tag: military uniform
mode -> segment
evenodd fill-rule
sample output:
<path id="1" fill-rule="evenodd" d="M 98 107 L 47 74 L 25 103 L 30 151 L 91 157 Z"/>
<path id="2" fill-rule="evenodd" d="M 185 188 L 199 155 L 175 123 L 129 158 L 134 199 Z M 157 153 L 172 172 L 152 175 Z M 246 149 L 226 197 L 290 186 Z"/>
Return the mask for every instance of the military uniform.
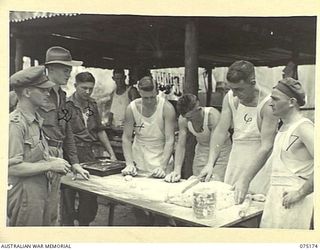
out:
<path id="1" fill-rule="evenodd" d="M 48 200 L 49 184 L 45 173 L 27 177 L 19 177 L 9 176 L 8 184 L 10 188 L 8 192 L 8 216 L 10 220 L 9 226 L 44 226 L 49 225 Z M 48 146 L 40 129 L 42 124 L 43 120 L 39 115 L 33 116 L 27 113 L 18 107 L 15 111 L 10 114 L 9 133 L 9 166 L 23 162 L 36 162 L 48 159 Z"/>
<path id="2" fill-rule="evenodd" d="M 79 163 L 76 147 L 74 142 L 74 138 L 70 122 L 70 115 L 66 108 L 66 95 L 64 91 L 59 88 L 58 97 L 53 88 L 50 92 L 49 101 L 45 106 L 39 108 L 38 113 L 44 118 L 43 127 L 44 134 L 48 142 L 49 148 L 49 152 L 51 156 L 60 158 L 64 158 L 72 164 Z M 52 225 L 56 225 L 58 217 L 58 209 L 60 198 L 59 194 L 61 178 L 59 174 L 55 173 L 51 173 L 52 183 L 52 189 L 49 195 L 50 196 L 51 220 Z"/>
<path id="3" fill-rule="evenodd" d="M 82 108 L 75 94 L 74 94 L 67 99 L 66 107 L 70 116 L 70 121 L 78 153 L 79 162 L 89 162 L 95 160 L 95 155 L 93 154 L 92 147 L 93 143 L 98 142 L 97 132 L 104 130 L 106 128 L 102 125 L 96 102 L 92 99 L 89 100 L 83 112 Z M 96 215 L 98 207 L 96 195 L 89 194 L 85 192 L 78 192 L 79 196 L 78 214 L 75 210 L 75 196 L 77 192 L 74 190 L 65 188 L 63 191 L 63 196 L 64 210 L 62 214 L 62 221 L 63 225 L 74 225 L 74 219 L 78 219 L 80 225 L 89 225 L 89 223 L 93 221 Z"/>
<path id="4" fill-rule="evenodd" d="M 51 88 L 49 98 L 49 102 L 44 106 L 39 109 L 39 113 L 44 119 L 43 127 L 44 133 L 49 145 L 49 152 L 51 156 L 66 159 L 71 164 L 79 163 L 77 152 L 70 123 L 69 124 L 70 114 L 68 114 L 66 107 L 66 94 L 60 87 L 57 89 Z M 82 62 L 73 60 L 69 51 L 61 47 L 55 46 L 48 49 L 46 54 L 45 65 L 47 66 L 51 64 L 59 64 L 71 66 L 80 66 Z M 50 196 L 51 218 L 51 225 L 56 225 L 58 216 L 58 207 L 60 199 L 59 193 L 60 187 L 60 175 L 52 172 L 52 189 L 49 195 Z"/>
<path id="5" fill-rule="evenodd" d="M 48 193 L 50 190 L 50 184 L 45 172 L 29 176 L 16 176 L 8 175 L 7 215 L 9 219 L 9 226 L 46 226 L 50 224 Z M 10 114 L 9 123 L 9 161 L 8 166 L 9 168 L 15 165 L 25 162 L 33 163 L 48 160 L 49 156 L 48 145 L 45 139 L 41 128 L 43 120 L 38 113 L 33 114 L 23 107 L 18 104 L 17 109 Z M 45 67 L 33 67 L 19 72 L 10 77 L 10 84 L 14 87 L 26 87 L 30 86 L 46 88 L 54 86 L 43 74 Z"/>

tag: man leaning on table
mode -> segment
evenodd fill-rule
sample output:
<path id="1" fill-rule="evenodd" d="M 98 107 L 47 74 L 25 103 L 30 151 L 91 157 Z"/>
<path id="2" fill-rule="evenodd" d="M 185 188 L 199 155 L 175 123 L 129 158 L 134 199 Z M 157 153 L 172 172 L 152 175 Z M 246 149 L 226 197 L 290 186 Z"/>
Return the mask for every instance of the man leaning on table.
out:
<path id="1" fill-rule="evenodd" d="M 102 125 L 96 102 L 91 97 L 92 92 L 95 84 L 95 77 L 89 72 L 80 72 L 75 77 L 75 86 L 76 90 L 74 94 L 67 99 L 66 107 L 70 116 L 70 122 L 73 132 L 78 154 L 79 162 L 90 162 L 95 160 L 95 156 L 93 152 L 93 147 L 94 143 L 100 142 L 106 151 L 109 153 L 111 160 L 117 160 L 106 133 L 105 131 L 105 127 Z M 74 226 L 74 220 L 77 219 L 80 226 L 88 226 L 95 218 L 98 207 L 96 195 L 81 191 L 77 191 L 67 188 L 63 188 L 63 213 L 62 223 L 66 226 Z M 79 198 L 79 202 L 77 212 L 75 209 L 75 197 L 78 192 Z"/>
<path id="2" fill-rule="evenodd" d="M 222 106 L 221 116 L 210 141 L 210 146 L 211 150 L 208 159 L 208 163 L 200 173 L 200 177 L 206 177 L 207 181 L 213 173 L 214 166 L 226 137 L 228 136 L 228 130 L 231 126 L 235 129 L 232 137 L 233 143 L 226 171 L 224 182 L 235 186 L 236 203 L 242 203 L 248 191 L 255 193 L 261 193 L 266 194 L 269 185 L 270 173 L 271 171 L 267 160 L 271 152 L 278 125 L 278 118 L 273 115 L 269 105 L 270 95 L 264 92 L 257 86 L 254 65 L 250 62 L 241 60 L 233 63 L 229 68 L 227 74 L 227 79 L 230 90 L 224 98 Z"/>
<path id="3" fill-rule="evenodd" d="M 172 170 L 172 166 L 168 163 L 172 154 L 174 141 L 175 113 L 174 107 L 167 101 L 163 98 L 159 97 L 157 86 L 154 80 L 151 76 L 145 76 L 140 79 L 138 83 L 138 90 L 141 98 L 134 100 L 128 105 L 125 116 L 125 121 L 123 137 L 123 150 L 126 163 L 126 168 L 121 171 L 125 175 L 133 175 L 142 174 L 156 178 L 164 178 L 166 174 Z M 150 214 L 138 209 L 133 209 L 137 225 L 150 225 Z M 155 216 L 155 221 L 153 225 L 167 225 L 171 222 L 161 216 Z M 132 143 L 133 131 L 135 135 Z"/>
<path id="4" fill-rule="evenodd" d="M 135 175 L 140 171 L 150 174 L 154 177 L 159 178 L 164 178 L 169 169 L 169 161 L 172 154 L 174 141 L 175 113 L 174 107 L 167 101 L 165 99 L 158 96 L 158 92 L 156 84 L 154 80 L 150 75 L 145 77 L 141 78 L 138 84 L 138 90 L 141 98 L 134 100 L 128 105 L 125 116 L 125 122 L 123 138 L 123 150 L 127 167 L 123 170 L 123 174 Z M 132 143 L 132 137 L 133 131 L 135 135 Z"/>
<path id="5" fill-rule="evenodd" d="M 25 69 L 16 73 L 10 77 L 10 84 L 16 93 L 19 100 L 17 107 L 10 115 L 9 130 L 9 149 L 8 188 L 7 215 L 9 219 L 9 226 L 48 226 L 51 224 L 50 213 L 49 193 L 51 192 L 50 172 L 60 175 L 69 172 L 71 167 L 68 162 L 60 158 L 50 157 L 48 145 L 42 130 L 43 119 L 37 112 L 38 108 L 47 103 L 50 90 L 55 84 L 49 80 L 45 73 L 45 66 L 37 66 Z"/>
<path id="6" fill-rule="evenodd" d="M 183 161 L 185 156 L 185 152 L 187 132 L 190 131 L 196 138 L 197 142 L 192 168 L 192 174 L 197 177 L 207 163 L 210 150 L 210 138 L 219 120 L 220 116 L 219 112 L 214 107 L 200 107 L 197 96 L 190 94 L 185 94 L 180 97 L 177 103 L 177 109 L 180 114 L 178 121 L 179 127 L 179 136 L 175 153 L 175 163 L 174 170 L 164 178 L 169 182 L 178 182 L 181 177 L 181 172 Z M 224 179 L 226 168 L 231 148 L 231 142 L 229 137 L 227 137 L 224 143 L 214 168 L 212 178 L 217 181 L 223 181 Z"/>

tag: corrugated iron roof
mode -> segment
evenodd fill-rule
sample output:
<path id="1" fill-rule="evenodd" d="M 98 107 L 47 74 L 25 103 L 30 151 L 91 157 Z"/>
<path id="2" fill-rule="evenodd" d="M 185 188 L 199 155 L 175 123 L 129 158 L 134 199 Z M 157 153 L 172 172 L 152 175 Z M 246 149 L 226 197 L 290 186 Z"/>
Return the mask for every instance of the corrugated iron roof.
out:
<path id="1" fill-rule="evenodd" d="M 18 16 L 17 20 L 28 20 L 26 21 L 11 21 L 10 26 L 11 37 L 18 37 L 24 41 L 27 54 L 33 58 L 42 58 L 48 48 L 55 45 L 64 46 L 72 51 L 74 57 L 93 67 L 109 68 L 120 67 L 128 68 L 142 63 L 152 68 L 180 67 L 184 66 L 185 56 L 184 44 L 185 40 L 185 27 L 190 17 L 157 16 L 119 15 L 93 14 L 31 13 L 31 17 L 17 11 Z M 252 62 L 257 66 L 273 66 L 286 65 L 289 61 L 294 59 L 297 64 L 315 64 L 316 36 L 316 17 L 299 16 L 301 17 L 192 17 L 198 23 L 199 53 L 199 66 L 204 67 L 226 67 L 236 60 L 245 59 Z M 34 43 L 35 39 L 42 42 Z M 107 60 L 111 57 L 115 60 Z"/>
<path id="2" fill-rule="evenodd" d="M 79 15 L 76 13 L 61 13 L 43 12 L 31 12 L 15 11 L 11 11 L 10 14 L 10 22 L 22 22 L 33 19 L 44 18 L 49 18 L 57 16 L 72 16 Z"/>

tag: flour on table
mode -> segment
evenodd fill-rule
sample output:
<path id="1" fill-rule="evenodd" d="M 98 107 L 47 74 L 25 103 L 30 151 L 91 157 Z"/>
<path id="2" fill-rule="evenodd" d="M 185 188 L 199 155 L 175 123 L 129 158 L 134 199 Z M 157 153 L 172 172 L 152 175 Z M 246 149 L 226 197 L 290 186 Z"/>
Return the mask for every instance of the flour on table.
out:
<path id="1" fill-rule="evenodd" d="M 185 207 L 192 207 L 193 201 L 193 193 L 198 192 L 215 193 L 216 202 L 216 209 L 219 210 L 227 208 L 235 205 L 234 193 L 235 192 L 231 190 L 232 186 L 222 182 L 214 181 L 204 182 L 199 183 L 193 187 L 192 187 L 183 193 L 180 192 L 180 189 L 172 190 L 168 193 L 166 201 L 168 203 L 170 203 Z"/>

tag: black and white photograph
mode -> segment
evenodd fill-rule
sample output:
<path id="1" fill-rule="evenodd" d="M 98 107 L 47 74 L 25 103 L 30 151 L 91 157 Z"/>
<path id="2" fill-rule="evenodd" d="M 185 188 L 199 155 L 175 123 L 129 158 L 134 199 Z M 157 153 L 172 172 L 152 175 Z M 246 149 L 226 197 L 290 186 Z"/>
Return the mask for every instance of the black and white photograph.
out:
<path id="1" fill-rule="evenodd" d="M 99 12 L 79 11 L 76 7 L 66 9 L 12 8 L 7 12 L 8 39 L 8 79 L 3 89 L 8 105 L 3 114 L 7 116 L 8 140 L 2 142 L 7 151 L 6 182 L 2 184 L 6 194 L 4 210 L 6 229 L 30 227 L 34 229 L 41 227 L 73 230 L 86 229 L 92 232 L 101 229 L 164 229 L 170 238 L 170 230 L 209 229 L 217 231 L 225 229 L 256 232 L 315 232 L 318 226 L 314 195 L 316 178 L 314 171 L 315 142 L 317 14 L 271 15 L 217 15 L 212 9 L 212 14 L 172 14 L 168 5 L 168 13 L 107 12 L 105 7 Z"/>

